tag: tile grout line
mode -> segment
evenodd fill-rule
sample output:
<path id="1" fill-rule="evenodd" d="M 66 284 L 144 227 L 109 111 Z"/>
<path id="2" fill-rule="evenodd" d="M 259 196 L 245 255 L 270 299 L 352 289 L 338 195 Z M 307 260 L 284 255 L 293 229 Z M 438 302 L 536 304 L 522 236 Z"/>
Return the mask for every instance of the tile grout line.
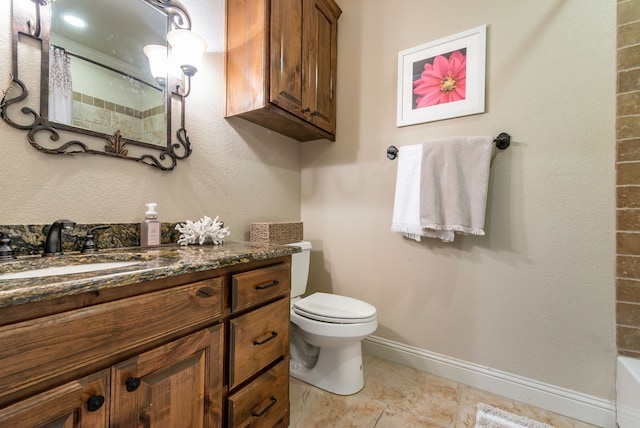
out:
<path id="1" fill-rule="evenodd" d="M 374 423 L 372 428 L 376 428 L 376 427 L 380 421 L 385 412 L 385 411 L 389 406 L 389 404 L 383 401 L 379 400 L 380 401 L 386 404 L 385 405 L 385 406 L 380 413 L 380 414 Z"/>
<path id="2" fill-rule="evenodd" d="M 457 385 L 458 392 L 457 403 L 457 407 L 455 416 L 452 427 L 456 427 L 457 426 L 460 418 L 460 413 L 462 400 L 463 392 L 463 385 L 458 382 Z"/>

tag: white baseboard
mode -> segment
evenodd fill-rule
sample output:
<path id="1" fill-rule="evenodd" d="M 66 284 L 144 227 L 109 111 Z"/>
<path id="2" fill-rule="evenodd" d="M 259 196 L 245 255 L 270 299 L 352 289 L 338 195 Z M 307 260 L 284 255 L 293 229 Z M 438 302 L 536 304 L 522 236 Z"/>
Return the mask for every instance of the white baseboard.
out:
<path id="1" fill-rule="evenodd" d="M 640 413 L 636 409 L 630 408 L 627 406 L 618 406 L 617 412 L 617 422 L 619 428 L 629 428 L 640 427 Z"/>
<path id="2" fill-rule="evenodd" d="M 467 385 L 575 419 L 604 428 L 616 427 L 614 402 L 570 390 L 476 364 L 434 353 L 418 348 L 370 335 L 363 343 L 363 353 L 385 359 Z"/>

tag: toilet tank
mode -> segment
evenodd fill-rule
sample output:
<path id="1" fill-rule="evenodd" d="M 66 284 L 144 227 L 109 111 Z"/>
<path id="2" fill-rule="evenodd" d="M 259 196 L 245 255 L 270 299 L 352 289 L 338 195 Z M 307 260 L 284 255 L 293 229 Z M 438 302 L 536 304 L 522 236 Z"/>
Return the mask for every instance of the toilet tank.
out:
<path id="1" fill-rule="evenodd" d="M 303 295 L 305 293 L 307 285 L 310 261 L 310 257 L 311 243 L 307 241 L 299 241 L 301 242 L 290 243 L 285 245 L 301 247 L 302 252 L 292 254 L 291 281 L 291 298 Z"/>

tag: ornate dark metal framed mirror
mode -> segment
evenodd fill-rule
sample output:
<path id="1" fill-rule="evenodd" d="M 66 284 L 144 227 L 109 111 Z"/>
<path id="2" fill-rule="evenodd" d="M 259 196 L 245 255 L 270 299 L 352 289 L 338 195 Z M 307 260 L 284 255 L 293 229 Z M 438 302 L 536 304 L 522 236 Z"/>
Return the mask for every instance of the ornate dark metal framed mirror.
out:
<path id="1" fill-rule="evenodd" d="M 13 15 L 12 72 L 11 81 L 0 102 L 0 114 L 3 120 L 15 128 L 27 131 L 28 142 L 36 149 L 44 153 L 73 155 L 86 154 L 101 155 L 138 162 L 164 170 L 174 170 L 178 161 L 189 156 L 192 150 L 185 126 L 185 99 L 189 82 L 185 76 L 160 78 L 152 76 L 143 49 L 146 45 L 167 45 L 167 32 L 176 29 L 190 30 L 191 25 L 187 10 L 169 0 L 13 0 Z M 35 74 L 27 68 L 35 66 L 34 56 L 40 65 L 40 97 L 30 97 L 22 75 Z M 86 135 L 82 141 L 73 138 L 74 134 Z M 173 137 L 172 125 L 178 129 Z M 177 116 L 172 124 L 172 114 Z"/>

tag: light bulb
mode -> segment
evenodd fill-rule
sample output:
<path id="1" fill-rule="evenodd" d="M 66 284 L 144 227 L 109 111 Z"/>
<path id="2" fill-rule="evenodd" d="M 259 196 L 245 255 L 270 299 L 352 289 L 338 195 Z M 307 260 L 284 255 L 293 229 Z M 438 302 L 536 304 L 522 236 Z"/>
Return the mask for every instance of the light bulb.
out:
<path id="1" fill-rule="evenodd" d="M 171 30 L 167 35 L 167 40 L 171 46 L 171 62 L 177 64 L 182 70 L 185 75 L 192 76 L 196 73 L 202 62 L 202 56 L 207 47 L 205 39 L 192 31 L 183 29 Z"/>

